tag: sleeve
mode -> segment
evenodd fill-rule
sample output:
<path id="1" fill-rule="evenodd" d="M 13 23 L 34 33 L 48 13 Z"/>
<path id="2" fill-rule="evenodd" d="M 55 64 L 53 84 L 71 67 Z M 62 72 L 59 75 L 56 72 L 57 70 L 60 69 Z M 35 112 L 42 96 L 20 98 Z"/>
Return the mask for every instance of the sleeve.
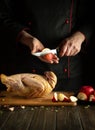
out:
<path id="1" fill-rule="evenodd" d="M 14 1 L 9 0 L 11 1 L 7 0 L 0 0 L 0 27 L 1 29 L 6 31 L 7 29 L 7 35 L 12 36 L 10 37 L 14 37 L 15 41 L 16 40 L 18 36 L 19 36 L 21 31 L 24 30 L 28 29 L 26 26 L 21 24 L 17 21 L 16 20 L 14 16 L 14 15 L 13 11 L 11 7 L 12 7 L 12 2 Z"/>
<path id="2" fill-rule="evenodd" d="M 77 16 L 76 29 L 83 33 L 85 35 L 87 43 L 89 41 L 94 31 L 94 27 L 93 12 L 93 0 L 88 1 L 90 0 L 80 0 L 78 4 L 78 9 L 77 7 L 78 11 Z"/>

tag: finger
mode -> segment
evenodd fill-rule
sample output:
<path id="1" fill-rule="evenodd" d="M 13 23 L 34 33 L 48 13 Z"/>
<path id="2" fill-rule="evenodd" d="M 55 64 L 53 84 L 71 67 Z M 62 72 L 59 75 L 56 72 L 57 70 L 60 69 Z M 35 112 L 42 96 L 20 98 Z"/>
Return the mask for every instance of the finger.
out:
<path id="1" fill-rule="evenodd" d="M 76 50 L 71 50 L 70 55 L 70 56 L 74 56 L 79 52 Z"/>
<path id="2" fill-rule="evenodd" d="M 55 63 L 59 63 L 59 57 L 58 59 L 57 55 L 54 55 L 52 59 L 48 60 L 50 59 L 46 59 L 42 57 L 39 57 L 40 60 L 47 63 L 52 63 L 50 64 Z"/>
<path id="3" fill-rule="evenodd" d="M 33 46 L 31 52 L 31 54 L 37 52 L 36 48 Z"/>
<path id="4" fill-rule="evenodd" d="M 70 56 L 70 54 L 72 50 L 72 48 L 67 47 L 67 49 L 64 55 L 69 56 Z"/>
<path id="5" fill-rule="evenodd" d="M 54 63 L 59 63 L 59 60 L 54 59 L 53 62 Z"/>
<path id="6" fill-rule="evenodd" d="M 67 50 L 67 46 L 65 46 L 61 48 L 59 54 L 61 57 L 64 56 Z"/>
<path id="7" fill-rule="evenodd" d="M 56 54 L 55 56 L 54 54 L 53 59 L 59 60 L 58 56 Z"/>
<path id="8" fill-rule="evenodd" d="M 42 61 L 47 63 L 51 63 L 52 65 L 53 61 L 51 60 L 47 60 L 42 57 L 37 57 Z"/>
<path id="9" fill-rule="evenodd" d="M 59 58 L 54 58 L 56 59 L 52 59 L 53 63 L 59 63 Z"/>
<path id="10" fill-rule="evenodd" d="M 77 54 L 78 52 L 78 50 L 73 46 L 69 47 L 71 46 L 67 47 L 67 49 L 65 55 L 68 56 L 73 56 Z"/>
<path id="11" fill-rule="evenodd" d="M 73 56 L 77 55 L 79 52 L 77 51 L 73 53 Z"/>

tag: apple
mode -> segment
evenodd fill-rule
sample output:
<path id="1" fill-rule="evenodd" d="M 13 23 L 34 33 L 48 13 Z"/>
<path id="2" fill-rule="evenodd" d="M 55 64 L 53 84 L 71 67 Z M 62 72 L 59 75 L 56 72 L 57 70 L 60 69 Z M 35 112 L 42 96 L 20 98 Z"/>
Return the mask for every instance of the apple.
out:
<path id="1" fill-rule="evenodd" d="M 55 92 L 54 92 L 52 100 L 53 102 L 57 102 L 58 100 L 58 94 Z"/>
<path id="2" fill-rule="evenodd" d="M 67 96 L 62 93 L 59 93 L 58 95 L 58 99 L 59 101 L 63 101 L 67 102 L 71 100 L 67 97 Z"/>
<path id="3" fill-rule="evenodd" d="M 89 100 L 89 96 L 92 94 L 94 94 L 94 88 L 91 86 L 82 86 L 77 96 L 78 99 L 85 101 Z"/>
<path id="4" fill-rule="evenodd" d="M 53 53 L 49 53 L 42 56 L 43 59 L 44 57 L 44 59 L 49 61 L 53 59 L 54 55 Z M 44 52 L 50 50 L 49 48 L 45 48 L 41 51 Z"/>
<path id="5" fill-rule="evenodd" d="M 50 50 L 49 48 L 44 48 L 42 51 L 44 52 Z"/>
<path id="6" fill-rule="evenodd" d="M 60 101 L 61 102 L 74 102 L 78 101 L 78 98 L 74 96 L 67 97 L 66 95 L 60 92 L 61 93 L 54 92 L 52 100 L 54 102 Z"/>
<path id="7" fill-rule="evenodd" d="M 42 56 L 44 59 L 49 61 L 53 59 L 54 55 L 55 54 L 49 53 L 47 54 L 46 54 Z"/>
<path id="8" fill-rule="evenodd" d="M 70 98 L 71 102 L 75 102 L 78 101 L 78 98 L 74 96 L 70 96 Z"/>
<path id="9" fill-rule="evenodd" d="M 91 94 L 89 98 L 89 101 L 95 102 L 95 95 Z"/>

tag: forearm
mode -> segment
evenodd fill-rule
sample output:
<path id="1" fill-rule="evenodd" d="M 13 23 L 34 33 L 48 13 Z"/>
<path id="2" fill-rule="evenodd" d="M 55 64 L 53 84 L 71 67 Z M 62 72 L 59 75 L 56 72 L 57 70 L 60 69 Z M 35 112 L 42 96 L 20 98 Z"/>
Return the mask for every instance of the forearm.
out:
<path id="1" fill-rule="evenodd" d="M 18 34 L 17 41 L 18 42 L 19 42 L 27 46 L 31 49 L 31 44 L 34 38 L 34 37 L 27 32 L 28 31 L 23 30 Z"/>
<path id="2" fill-rule="evenodd" d="M 75 32 L 72 36 L 73 38 L 74 36 L 78 38 L 76 39 L 80 39 L 80 42 L 83 43 L 84 42 L 86 38 L 84 34 L 85 33 L 83 33 L 79 31 Z"/>

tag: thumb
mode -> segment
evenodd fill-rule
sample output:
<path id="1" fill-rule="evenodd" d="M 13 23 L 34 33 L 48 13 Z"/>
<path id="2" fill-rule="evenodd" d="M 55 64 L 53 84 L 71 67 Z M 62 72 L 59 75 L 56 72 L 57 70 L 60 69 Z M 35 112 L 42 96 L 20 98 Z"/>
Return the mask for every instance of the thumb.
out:
<path id="1" fill-rule="evenodd" d="M 31 54 L 36 52 L 37 50 L 35 46 L 32 46 L 31 53 Z"/>
<path id="2" fill-rule="evenodd" d="M 36 52 L 36 49 L 32 49 L 31 52 L 31 54 Z"/>

